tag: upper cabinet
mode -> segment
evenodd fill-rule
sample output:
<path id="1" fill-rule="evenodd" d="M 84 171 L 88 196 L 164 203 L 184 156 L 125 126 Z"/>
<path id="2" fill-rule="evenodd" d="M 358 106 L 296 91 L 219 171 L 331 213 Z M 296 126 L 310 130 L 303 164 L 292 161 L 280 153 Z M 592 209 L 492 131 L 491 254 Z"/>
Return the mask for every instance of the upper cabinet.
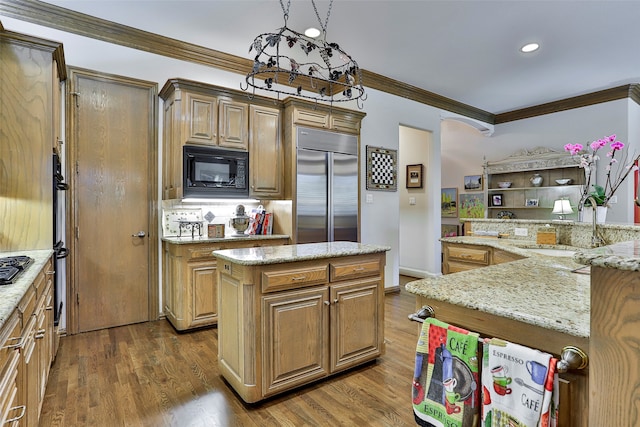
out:
<path id="1" fill-rule="evenodd" d="M 52 182 L 53 176 L 52 154 L 59 148 L 61 136 L 61 110 L 60 81 L 67 77 L 62 44 L 4 30 L 0 28 L 0 113 L 0 214 L 4 226 L 0 238 L 0 251 L 9 251 L 29 249 L 48 249 L 52 248 L 53 234 Z"/>
<path id="2" fill-rule="evenodd" d="M 257 198 L 280 198 L 282 194 L 282 164 L 280 110 L 281 103 L 273 99 L 256 96 L 248 97 L 246 93 L 216 86 L 180 79 L 169 79 L 158 95 L 164 100 L 163 157 L 163 199 L 178 199 L 183 197 L 183 148 L 184 144 L 206 145 L 241 151 L 249 151 L 250 196 Z"/>
<path id="3" fill-rule="evenodd" d="M 585 182 L 584 170 L 580 168 L 578 164 L 568 153 L 555 151 L 549 148 L 539 147 L 531 150 L 523 149 L 503 160 L 486 162 L 484 166 L 487 189 L 487 218 L 553 219 L 552 211 L 555 200 L 568 199 L 574 213 L 566 217 L 574 220 L 577 216 L 577 207 L 580 197 L 581 189 Z"/>
<path id="4" fill-rule="evenodd" d="M 295 98 L 287 98 L 284 102 L 286 110 L 292 124 L 295 125 L 319 128 L 341 132 L 356 134 L 360 134 L 360 129 L 361 121 L 366 114 L 358 111 L 335 107 L 331 107 Z"/>

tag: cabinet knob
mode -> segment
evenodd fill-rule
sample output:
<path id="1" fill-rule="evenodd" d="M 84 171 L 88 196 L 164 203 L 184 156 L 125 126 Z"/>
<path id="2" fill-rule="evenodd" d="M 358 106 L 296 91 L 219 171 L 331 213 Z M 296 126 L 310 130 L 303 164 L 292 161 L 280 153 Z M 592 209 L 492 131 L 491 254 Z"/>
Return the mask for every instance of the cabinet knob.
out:
<path id="1" fill-rule="evenodd" d="M 323 303 L 325 304 L 323 305 L 330 306 L 330 302 L 328 301 L 324 301 Z"/>

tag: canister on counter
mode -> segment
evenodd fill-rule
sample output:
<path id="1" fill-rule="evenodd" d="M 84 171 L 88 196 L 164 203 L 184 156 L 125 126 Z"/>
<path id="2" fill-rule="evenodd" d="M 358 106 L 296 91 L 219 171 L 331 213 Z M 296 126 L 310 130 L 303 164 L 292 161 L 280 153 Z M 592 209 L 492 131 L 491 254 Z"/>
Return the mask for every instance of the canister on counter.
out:
<path id="1" fill-rule="evenodd" d="M 225 225 L 223 224 L 209 224 L 208 227 L 208 237 L 211 238 L 224 238 L 225 236 Z"/>

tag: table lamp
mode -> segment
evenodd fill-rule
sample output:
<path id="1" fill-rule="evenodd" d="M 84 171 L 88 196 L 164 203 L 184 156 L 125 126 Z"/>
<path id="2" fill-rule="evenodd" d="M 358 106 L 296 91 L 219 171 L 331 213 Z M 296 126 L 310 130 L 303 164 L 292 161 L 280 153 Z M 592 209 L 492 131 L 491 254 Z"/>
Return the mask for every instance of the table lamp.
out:
<path id="1" fill-rule="evenodd" d="M 571 207 L 570 202 L 571 201 L 564 199 L 554 201 L 554 206 L 551 214 L 555 214 L 559 215 L 558 220 L 565 220 L 565 215 L 574 213 Z"/>

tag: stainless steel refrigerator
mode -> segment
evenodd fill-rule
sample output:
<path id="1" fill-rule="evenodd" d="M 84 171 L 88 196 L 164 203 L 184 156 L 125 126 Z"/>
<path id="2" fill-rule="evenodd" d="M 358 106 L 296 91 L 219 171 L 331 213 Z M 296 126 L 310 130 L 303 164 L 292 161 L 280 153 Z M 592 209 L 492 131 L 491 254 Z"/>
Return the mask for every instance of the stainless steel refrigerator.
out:
<path id="1" fill-rule="evenodd" d="M 297 168 L 296 205 L 297 243 L 309 243 L 333 241 L 358 241 L 358 141 L 357 136 L 307 128 L 297 127 Z"/>

